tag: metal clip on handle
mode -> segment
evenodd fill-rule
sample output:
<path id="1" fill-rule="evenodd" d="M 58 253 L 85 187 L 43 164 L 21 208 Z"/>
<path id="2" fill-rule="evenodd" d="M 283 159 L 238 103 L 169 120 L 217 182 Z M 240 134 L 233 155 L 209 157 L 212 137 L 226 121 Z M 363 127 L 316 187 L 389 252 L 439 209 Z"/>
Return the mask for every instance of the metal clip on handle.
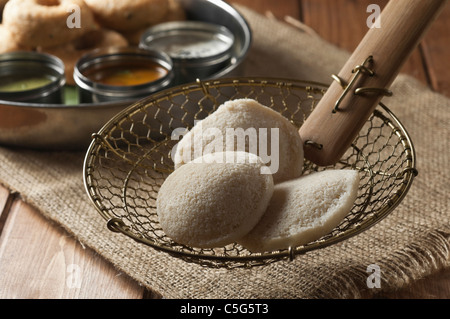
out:
<path id="1" fill-rule="evenodd" d="M 335 81 L 339 83 L 344 90 L 343 94 L 338 99 L 332 112 L 335 113 L 339 111 L 339 107 L 342 101 L 345 97 L 351 90 L 355 82 L 358 80 L 359 76 L 364 75 L 364 74 L 372 77 L 375 76 L 375 71 L 369 68 L 367 65 L 373 62 L 373 56 L 369 56 L 362 64 L 355 67 L 352 72 L 354 75 L 348 85 L 337 75 L 333 73 L 332 77 Z M 354 90 L 354 95 L 360 95 L 368 93 L 374 93 L 385 96 L 392 96 L 393 94 L 390 90 L 383 88 L 377 88 L 361 87 Z"/>

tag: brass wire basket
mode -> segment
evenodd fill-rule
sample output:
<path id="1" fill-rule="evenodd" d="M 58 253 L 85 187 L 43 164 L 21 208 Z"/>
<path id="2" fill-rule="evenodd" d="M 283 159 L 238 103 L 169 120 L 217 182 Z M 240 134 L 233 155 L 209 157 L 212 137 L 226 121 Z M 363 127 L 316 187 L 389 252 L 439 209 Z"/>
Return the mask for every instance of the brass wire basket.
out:
<path id="1" fill-rule="evenodd" d="M 416 174 L 414 146 L 405 128 L 390 110 L 383 104 L 379 104 L 352 145 L 336 165 L 328 167 L 319 167 L 306 160 L 303 168 L 304 174 L 326 169 L 353 169 L 359 171 L 360 185 L 357 199 L 348 215 L 332 232 L 316 241 L 297 247 L 263 253 L 253 253 L 236 244 L 214 249 L 202 249 L 178 244 L 165 235 L 158 222 L 156 211 L 156 200 L 159 188 L 174 168 L 170 152 L 179 140 L 171 134 L 178 128 L 192 128 L 196 120 L 201 120 L 210 114 L 226 101 L 241 98 L 252 98 L 282 114 L 299 128 L 328 89 L 324 84 L 294 80 L 259 78 L 242 78 L 237 79 L 223 79 L 192 83 L 165 90 L 134 104 L 111 119 L 93 138 L 84 162 L 84 183 L 90 199 L 105 221 L 109 230 L 124 234 L 139 242 L 187 261 L 210 267 L 224 267 L 228 268 L 260 266 L 281 260 L 292 260 L 297 256 L 310 251 L 326 247 L 361 233 L 374 225 L 391 213 L 406 195 Z"/>

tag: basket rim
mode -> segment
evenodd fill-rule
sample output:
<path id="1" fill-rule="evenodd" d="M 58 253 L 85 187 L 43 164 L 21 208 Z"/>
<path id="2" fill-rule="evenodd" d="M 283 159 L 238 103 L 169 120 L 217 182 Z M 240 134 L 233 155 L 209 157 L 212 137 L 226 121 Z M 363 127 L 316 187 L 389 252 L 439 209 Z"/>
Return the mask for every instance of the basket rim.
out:
<path id="1" fill-rule="evenodd" d="M 161 245 L 145 238 L 129 230 L 123 221 L 111 215 L 103 206 L 95 187 L 92 183 L 92 175 L 93 163 L 100 149 L 107 143 L 105 135 L 112 128 L 116 126 L 118 122 L 150 103 L 154 103 L 171 94 L 188 90 L 202 90 L 207 95 L 209 86 L 224 86 L 232 84 L 263 85 L 281 85 L 296 88 L 326 90 L 328 86 L 322 83 L 313 81 L 268 77 L 242 77 L 237 79 L 231 78 L 194 82 L 163 90 L 133 104 L 121 111 L 108 121 L 98 132 L 92 135 L 92 140 L 87 150 L 83 164 L 83 181 L 86 193 L 99 214 L 105 219 L 107 228 L 113 232 L 120 233 L 157 250 L 165 252 L 178 257 L 182 257 L 200 262 L 209 261 L 226 263 L 239 262 L 252 262 L 287 259 L 292 261 L 298 256 L 314 250 L 324 248 L 355 236 L 372 227 L 389 215 L 401 202 L 408 192 L 418 172 L 416 168 L 416 151 L 411 138 L 405 127 L 394 113 L 384 104 L 380 102 L 374 112 L 378 116 L 388 120 L 388 125 L 392 125 L 392 129 L 399 138 L 407 154 L 407 167 L 403 172 L 402 187 L 394 195 L 390 195 L 387 204 L 383 205 L 376 214 L 376 218 L 370 218 L 362 222 L 356 227 L 325 241 L 320 240 L 304 245 L 276 251 L 261 253 L 253 253 L 249 255 L 230 256 L 218 254 L 203 254 L 181 250 L 165 245 Z M 389 119 L 382 113 L 388 113 Z"/>

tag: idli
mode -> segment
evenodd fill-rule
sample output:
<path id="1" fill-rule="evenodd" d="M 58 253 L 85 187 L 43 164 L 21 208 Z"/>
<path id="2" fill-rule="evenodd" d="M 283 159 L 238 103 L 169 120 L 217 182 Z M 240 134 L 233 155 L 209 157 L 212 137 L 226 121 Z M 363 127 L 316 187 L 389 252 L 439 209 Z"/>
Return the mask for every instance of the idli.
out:
<path id="1" fill-rule="evenodd" d="M 303 145 L 298 130 L 290 121 L 274 110 L 252 99 L 238 99 L 224 102 L 217 110 L 201 121 L 197 122 L 193 128 L 179 141 L 173 155 L 174 164 L 176 169 L 196 158 L 209 153 L 229 151 L 243 151 L 258 155 L 269 168 L 275 183 L 281 182 L 301 176 L 304 159 Z"/>
<path id="2" fill-rule="evenodd" d="M 252 252 L 260 252 L 284 249 L 301 245 L 314 241 L 329 233 L 342 222 L 343 218 L 349 213 L 357 197 L 359 182 L 358 172 L 353 170 L 328 170 L 306 175 L 299 178 L 276 185 L 268 209 L 255 228 L 237 242 Z"/>
<path id="3" fill-rule="evenodd" d="M 243 152 L 218 152 L 203 156 L 182 166 L 169 175 L 161 187 L 157 197 L 157 213 L 161 227 L 167 236 L 176 242 L 193 247 L 206 248 L 221 247 L 234 242 L 249 232 L 257 223 L 265 212 L 273 192 L 274 185 L 272 175 L 268 174 L 261 174 L 264 164 L 257 155 Z"/>

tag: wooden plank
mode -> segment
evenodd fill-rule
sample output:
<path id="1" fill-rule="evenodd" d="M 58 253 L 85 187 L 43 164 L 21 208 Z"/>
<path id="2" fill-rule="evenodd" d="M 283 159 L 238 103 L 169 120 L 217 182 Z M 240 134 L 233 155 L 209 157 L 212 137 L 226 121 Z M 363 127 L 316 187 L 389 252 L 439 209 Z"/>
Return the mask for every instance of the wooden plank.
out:
<path id="1" fill-rule="evenodd" d="M 430 29 L 427 37 L 424 38 L 422 48 L 425 61 L 428 68 L 428 72 L 431 86 L 434 90 L 449 97 L 450 97 L 450 47 L 450 3 L 448 3 L 440 15 Z"/>
<path id="2" fill-rule="evenodd" d="M 228 2 L 233 5 L 234 4 L 240 4 L 261 14 L 265 15 L 269 12 L 274 17 L 278 19 L 283 20 L 285 16 L 291 16 L 295 18 L 300 19 L 301 15 L 299 0 L 284 0 L 280 1 L 268 0 L 229 0 Z M 276 2 L 276 4 L 273 3 Z"/>
<path id="3" fill-rule="evenodd" d="M 367 20 L 372 13 L 367 11 L 369 4 L 377 4 L 382 11 L 389 0 L 360 0 L 356 1 L 350 0 L 301 0 L 302 8 L 303 22 L 312 28 L 323 38 L 333 44 L 352 53 L 368 31 Z M 416 49 L 411 56 L 406 62 L 401 72 L 411 75 L 418 79 L 424 84 L 428 84 L 426 72 L 422 62 L 423 58 L 420 49 Z"/>
<path id="4" fill-rule="evenodd" d="M 303 22 L 312 28 L 323 38 L 334 45 L 352 52 L 358 44 L 367 31 L 366 20 L 368 15 L 366 14 L 367 0 L 359 1 L 335 0 L 302 0 L 302 4 Z M 377 1 L 368 1 L 372 3 Z"/>
<path id="5" fill-rule="evenodd" d="M 0 216 L 5 208 L 9 195 L 9 191 L 4 187 L 0 185 Z"/>
<path id="6" fill-rule="evenodd" d="M 120 273 L 102 258 L 89 249 L 84 248 L 79 242 L 68 236 L 66 232 L 46 220 L 33 209 L 17 199 L 13 204 L 4 228 L 0 238 L 0 298 L 53 299 L 116 299 L 143 299 L 144 292 L 142 287 L 125 275 Z"/>
<path id="7" fill-rule="evenodd" d="M 12 199 L 14 197 L 10 194 L 9 190 L 4 187 L 0 185 L 0 236 L 2 233 L 2 231 L 6 222 L 10 208 Z"/>

